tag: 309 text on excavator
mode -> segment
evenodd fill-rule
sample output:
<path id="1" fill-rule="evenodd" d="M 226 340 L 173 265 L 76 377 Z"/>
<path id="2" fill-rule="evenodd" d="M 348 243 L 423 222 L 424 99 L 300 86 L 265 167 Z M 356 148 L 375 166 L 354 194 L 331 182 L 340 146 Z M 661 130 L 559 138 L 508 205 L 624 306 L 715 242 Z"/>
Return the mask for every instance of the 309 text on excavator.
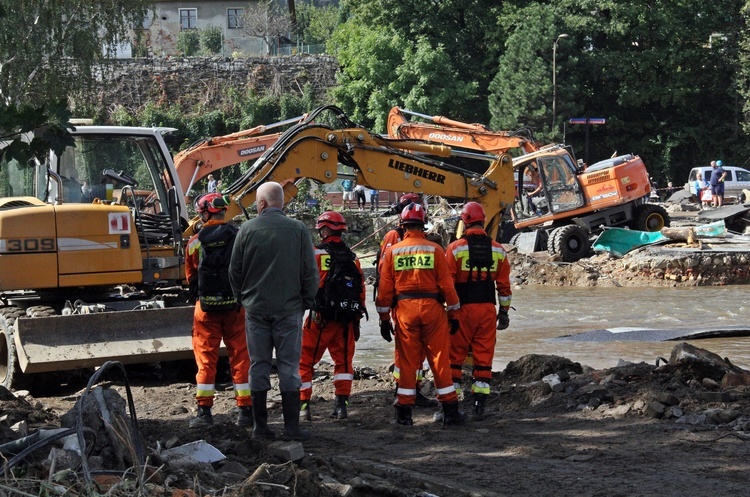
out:
<path id="1" fill-rule="evenodd" d="M 421 168 L 417 166 L 399 161 L 391 158 L 389 161 L 388 167 L 394 169 L 410 174 L 421 177 L 427 180 L 443 184 L 445 183 L 446 176 L 430 170 Z"/>
<path id="2" fill-rule="evenodd" d="M 55 251 L 55 238 L 27 238 L 25 239 L 6 239 L 0 240 L 0 253 L 34 252 L 47 251 Z"/>

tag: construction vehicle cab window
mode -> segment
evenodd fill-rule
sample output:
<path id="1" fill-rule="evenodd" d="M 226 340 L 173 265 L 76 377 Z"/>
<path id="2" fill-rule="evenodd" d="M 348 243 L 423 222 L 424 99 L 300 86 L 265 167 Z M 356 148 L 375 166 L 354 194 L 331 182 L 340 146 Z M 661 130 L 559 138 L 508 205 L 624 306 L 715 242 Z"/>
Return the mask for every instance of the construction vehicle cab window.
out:
<path id="1" fill-rule="evenodd" d="M 513 225 L 502 230 L 501 241 L 517 245 L 525 251 L 546 251 L 552 256 L 567 262 L 573 262 L 590 254 L 591 241 L 607 226 L 619 226 L 644 231 L 658 231 L 670 223 L 669 215 L 663 207 L 647 202 L 652 189 L 646 168 L 640 157 L 630 154 L 612 157 L 587 167 L 580 167 L 569 147 L 558 144 L 542 146 L 526 130 L 510 131 L 493 131 L 480 124 L 463 123 L 441 116 L 430 116 L 394 107 L 388 115 L 388 134 L 393 138 L 419 139 L 429 143 L 438 143 L 491 154 L 506 153 L 514 149 L 522 154 L 513 159 L 517 179 L 524 187 L 517 187 L 512 215 Z M 409 120 L 408 116 L 416 116 L 432 123 Z M 542 184 L 535 184 L 537 172 Z"/>

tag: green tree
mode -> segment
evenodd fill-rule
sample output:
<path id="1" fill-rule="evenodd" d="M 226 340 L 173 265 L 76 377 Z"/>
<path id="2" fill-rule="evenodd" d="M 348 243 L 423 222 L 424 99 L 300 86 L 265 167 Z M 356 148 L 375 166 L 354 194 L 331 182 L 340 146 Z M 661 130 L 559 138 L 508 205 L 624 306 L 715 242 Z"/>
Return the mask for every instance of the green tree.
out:
<path id="1" fill-rule="evenodd" d="M 177 37 L 176 47 L 181 53 L 183 55 L 188 57 L 197 55 L 200 50 L 200 30 L 196 29 L 189 29 L 187 30 L 181 30 Z"/>
<path id="2" fill-rule="evenodd" d="M 311 3 L 298 5 L 296 9 L 297 15 L 297 32 L 302 38 L 303 43 L 308 44 L 315 44 L 324 43 L 331 38 L 333 32 L 340 22 L 340 10 L 337 6 L 329 5 L 319 7 Z"/>
<path id="3" fill-rule="evenodd" d="M 550 135 L 552 86 L 551 81 L 551 54 L 547 54 L 544 48 L 549 40 L 556 37 L 556 32 L 554 15 L 551 6 L 540 4 L 532 4 L 521 11 L 513 10 L 505 16 L 506 23 L 513 28 L 507 39 L 506 51 L 499 59 L 499 68 L 495 77 L 489 87 L 489 110 L 491 114 L 490 128 L 498 130 L 513 130 L 520 127 L 529 127 L 536 132 L 537 140 Z M 570 96 L 572 92 L 567 90 L 566 95 Z M 562 112 L 558 116 L 566 114 Z"/>
<path id="4" fill-rule="evenodd" d="M 42 2 L 38 0 L 0 0 L 0 94 L 3 103 L 11 105 L 26 104 L 41 106 L 53 98 L 62 99 L 93 81 L 95 64 L 104 57 L 113 55 L 118 44 L 129 40 L 129 29 L 134 26 L 141 26 L 151 2 L 144 0 L 109 0 L 105 2 L 93 2 L 85 0 L 70 0 L 55 2 Z"/>
<path id="5" fill-rule="evenodd" d="M 443 0 L 439 2 L 428 0 L 417 0 L 406 2 L 399 0 L 343 0 L 342 5 L 342 15 L 347 16 L 347 24 L 356 24 L 362 31 L 377 30 L 398 37 L 402 44 L 414 44 L 425 41 L 433 50 L 443 52 L 447 65 L 436 68 L 429 76 L 438 80 L 423 78 L 419 84 L 427 89 L 434 84 L 449 86 L 456 83 L 460 89 L 474 88 L 474 97 L 467 99 L 460 93 L 444 107 L 433 106 L 419 110 L 431 114 L 441 114 L 473 122 L 487 122 L 489 118 L 487 107 L 488 86 L 497 69 L 497 59 L 502 49 L 505 33 L 497 21 L 499 9 L 505 3 L 492 0 Z M 383 54 L 376 52 L 363 52 L 355 55 L 360 58 L 380 58 Z M 378 78 L 394 78 L 395 73 L 382 75 Z M 443 74 L 439 73 L 444 67 L 449 70 Z M 339 26 L 336 31 L 350 29 Z M 399 105 L 400 101 L 392 101 L 391 105 Z M 405 55 L 403 51 L 399 60 Z"/>
<path id="6" fill-rule="evenodd" d="M 439 112 L 446 108 L 459 108 L 476 99 L 476 84 L 463 82 L 442 46 L 433 47 L 428 40 L 421 38 L 414 42 L 387 28 L 376 28 L 350 21 L 338 28 L 330 41 L 328 50 L 336 56 L 342 67 L 337 76 L 339 85 L 331 90 L 333 97 L 350 115 L 353 120 L 380 132 L 385 131 L 388 110 L 395 105 L 402 105 L 425 112 L 435 109 Z"/>
<path id="7" fill-rule="evenodd" d="M 221 28 L 217 26 L 209 26 L 200 30 L 199 37 L 200 51 L 205 54 L 210 55 L 218 54 L 222 53 L 223 45 L 223 32 Z"/>
<path id="8" fill-rule="evenodd" d="M 547 131 L 551 124 L 552 44 L 560 33 L 570 34 L 569 38 L 560 40 L 557 52 L 557 104 L 558 126 L 569 117 L 605 117 L 607 126 L 591 128 L 589 162 L 609 157 L 613 153 L 636 153 L 642 156 L 650 172 L 662 182 L 682 182 L 691 167 L 721 157 L 731 162 L 747 155 L 748 147 L 739 141 L 741 105 L 736 86 L 737 48 L 739 34 L 745 29 L 739 15 L 740 2 L 731 0 L 712 3 L 695 0 L 672 2 L 665 0 L 560 0 L 551 4 L 536 3 L 505 10 L 499 21 L 511 34 L 492 88 L 491 104 L 494 125 L 506 127 L 517 119 Z M 574 145 L 580 157 L 585 151 L 584 127 L 567 127 L 565 139 Z M 514 92 L 521 97 L 515 102 L 510 98 Z M 522 80 L 532 88 L 520 87 Z M 523 38 L 529 32 L 531 40 Z"/>

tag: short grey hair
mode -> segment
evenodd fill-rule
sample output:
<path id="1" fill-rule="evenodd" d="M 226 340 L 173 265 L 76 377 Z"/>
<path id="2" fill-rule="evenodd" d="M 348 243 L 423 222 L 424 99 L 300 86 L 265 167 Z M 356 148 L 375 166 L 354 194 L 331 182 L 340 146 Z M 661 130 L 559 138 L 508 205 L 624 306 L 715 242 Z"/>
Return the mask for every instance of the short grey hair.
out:
<path id="1" fill-rule="evenodd" d="M 284 194 L 282 186 L 276 182 L 265 182 L 257 190 L 256 197 L 256 201 L 265 200 L 268 206 L 268 207 L 283 208 Z"/>

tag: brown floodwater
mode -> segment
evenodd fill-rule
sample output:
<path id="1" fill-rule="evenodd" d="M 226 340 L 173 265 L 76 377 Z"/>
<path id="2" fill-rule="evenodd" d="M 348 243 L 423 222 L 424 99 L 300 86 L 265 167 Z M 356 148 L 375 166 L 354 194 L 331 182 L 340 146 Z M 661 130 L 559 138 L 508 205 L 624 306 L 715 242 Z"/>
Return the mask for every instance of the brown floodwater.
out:
<path id="1" fill-rule="evenodd" d="M 670 352 L 680 341 L 623 341 L 613 340 L 604 342 L 559 340 L 558 337 L 604 329 L 623 328 L 676 329 L 723 326 L 750 326 L 750 287 L 740 286 L 669 288 L 619 288 L 536 286 L 514 287 L 510 327 L 498 333 L 493 370 L 503 370 L 508 363 L 528 354 L 558 355 L 597 369 L 616 366 L 619 360 L 654 363 L 658 357 L 669 358 Z M 368 301 L 369 322 L 364 322 L 354 361 L 357 366 L 382 366 L 390 364 L 393 358 L 393 343 L 387 343 L 380 336 L 377 316 L 373 303 Z M 735 337 L 687 340 L 691 344 L 728 358 L 736 365 L 750 369 L 750 337 Z M 328 354 L 323 359 L 330 361 Z"/>

